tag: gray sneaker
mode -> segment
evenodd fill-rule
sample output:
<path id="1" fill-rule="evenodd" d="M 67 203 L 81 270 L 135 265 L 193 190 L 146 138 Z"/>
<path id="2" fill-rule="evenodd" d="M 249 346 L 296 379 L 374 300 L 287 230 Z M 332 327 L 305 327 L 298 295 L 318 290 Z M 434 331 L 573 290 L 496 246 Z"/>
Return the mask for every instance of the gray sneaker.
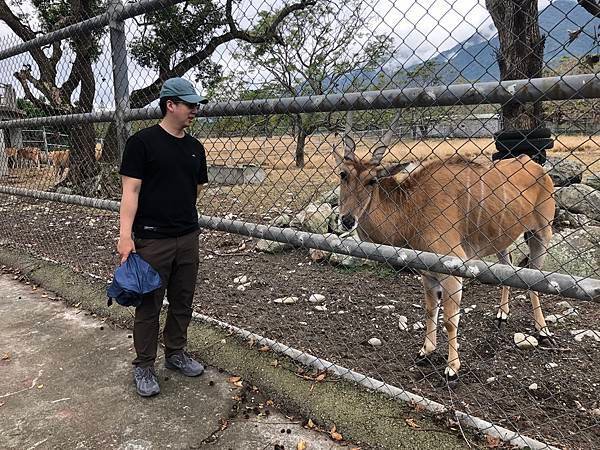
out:
<path id="1" fill-rule="evenodd" d="M 180 352 L 169 357 L 165 358 L 165 366 L 167 369 L 176 370 L 180 371 L 183 375 L 190 377 L 200 376 L 204 371 L 203 365 L 193 359 L 185 352 Z"/>
<path id="2" fill-rule="evenodd" d="M 148 397 L 156 395 L 160 393 L 160 389 L 156 373 L 154 367 L 135 367 L 134 372 L 134 379 L 136 386 L 137 393 L 141 396 Z"/>

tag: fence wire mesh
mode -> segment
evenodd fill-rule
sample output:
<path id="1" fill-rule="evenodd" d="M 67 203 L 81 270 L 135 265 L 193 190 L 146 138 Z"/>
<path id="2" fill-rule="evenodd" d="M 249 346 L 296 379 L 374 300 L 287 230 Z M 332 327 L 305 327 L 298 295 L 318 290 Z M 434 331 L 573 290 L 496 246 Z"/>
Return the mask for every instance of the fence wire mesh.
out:
<path id="1" fill-rule="evenodd" d="M 374 5 L 363 0 L 227 1 L 13 1 L 0 0 L 0 129 L 0 246 L 40 257 L 108 282 L 117 263 L 118 215 L 104 202 L 101 209 L 70 201 L 69 194 L 119 201 L 121 189 L 118 168 L 126 137 L 158 121 L 157 96 L 166 78 L 185 76 L 209 99 L 188 131 L 205 145 L 210 181 L 197 200 L 198 212 L 207 218 L 201 238 L 201 266 L 196 289 L 195 311 L 353 371 L 352 379 L 371 377 L 438 403 L 483 419 L 482 432 L 493 432 L 490 422 L 553 447 L 592 448 L 600 439 L 600 316 L 596 305 L 600 295 L 600 161 L 597 69 L 600 63 L 598 30 L 600 7 L 596 1 L 381 1 Z M 402 257 L 374 260 L 328 251 L 327 246 L 342 239 L 364 249 L 368 242 L 472 260 L 486 260 L 492 271 L 514 260 L 515 269 L 494 284 L 539 288 L 542 300 L 525 289 L 513 289 L 509 312 L 507 288 L 482 283 L 479 268 L 459 278 L 455 259 L 426 270 L 402 267 Z M 243 232 L 257 224 L 323 236 L 329 244 L 297 246 Z M 546 78 L 540 95 L 527 81 L 521 91 L 509 83 L 497 92 L 498 82 Z M 563 289 L 552 276 L 571 275 L 575 290 Z M 542 275 L 535 284 L 518 262 Z M 46 200 L 41 191 L 64 195 L 62 201 Z M 394 99 L 415 88 L 398 109 Z M 444 387 L 459 372 L 460 380 L 453 390 Z M 72 30 L 46 39 L 44 35 L 68 27 Z M 279 109 L 262 108 L 268 101 L 279 102 Z M 38 46 L 14 48 L 37 38 Z M 455 96 L 455 85 L 466 85 L 461 95 Z M 347 104 L 352 94 L 358 99 L 356 108 Z M 520 101 L 518 92 L 535 97 Z"/>

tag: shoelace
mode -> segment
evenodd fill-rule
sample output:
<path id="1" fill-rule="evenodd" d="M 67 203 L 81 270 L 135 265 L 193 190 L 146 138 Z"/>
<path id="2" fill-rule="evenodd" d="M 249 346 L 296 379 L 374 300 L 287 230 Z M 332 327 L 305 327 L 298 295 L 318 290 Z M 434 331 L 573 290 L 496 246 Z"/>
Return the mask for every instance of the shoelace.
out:
<path id="1" fill-rule="evenodd" d="M 152 368 L 143 368 L 142 370 L 141 377 L 143 381 L 149 381 L 153 380 L 156 376 L 155 370 Z"/>

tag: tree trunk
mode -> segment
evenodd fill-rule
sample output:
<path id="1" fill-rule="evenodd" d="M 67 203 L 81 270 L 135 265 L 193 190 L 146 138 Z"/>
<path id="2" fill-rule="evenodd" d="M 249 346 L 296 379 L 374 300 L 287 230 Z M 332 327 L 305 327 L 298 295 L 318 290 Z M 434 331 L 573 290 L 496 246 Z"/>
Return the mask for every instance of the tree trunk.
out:
<path id="1" fill-rule="evenodd" d="M 305 145 L 307 134 L 302 122 L 302 118 L 298 115 L 295 122 L 296 124 L 296 140 L 295 163 L 297 168 L 303 168 L 305 164 Z"/>
<path id="2" fill-rule="evenodd" d="M 498 31 L 500 50 L 497 55 L 501 81 L 541 77 L 542 73 L 545 38 L 540 35 L 538 19 L 538 7 L 537 0 L 486 0 L 486 6 Z M 543 125 L 542 106 L 540 102 L 524 104 L 513 101 L 502 106 L 502 121 L 504 130 L 527 129 L 534 129 Z"/>
<path id="3" fill-rule="evenodd" d="M 66 179 L 60 184 L 73 188 L 75 194 L 86 196 L 94 196 L 98 190 L 98 181 L 97 176 L 99 172 L 99 168 L 95 158 L 95 133 L 94 124 L 90 123 L 78 123 L 70 126 L 69 130 L 71 137 L 70 167 Z"/>

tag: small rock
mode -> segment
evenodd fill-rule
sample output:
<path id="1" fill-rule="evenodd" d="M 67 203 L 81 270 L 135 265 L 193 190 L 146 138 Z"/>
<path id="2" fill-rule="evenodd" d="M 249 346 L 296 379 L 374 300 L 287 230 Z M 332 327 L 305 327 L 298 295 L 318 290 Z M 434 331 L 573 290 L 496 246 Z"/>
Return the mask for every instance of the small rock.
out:
<path id="1" fill-rule="evenodd" d="M 298 297 L 284 297 L 282 298 L 278 298 L 274 300 L 274 303 L 283 304 L 292 304 L 297 302 L 298 301 Z"/>
<path id="2" fill-rule="evenodd" d="M 495 381 L 496 381 L 497 378 L 495 377 L 489 377 L 486 381 L 486 383 L 491 383 Z"/>
<path id="3" fill-rule="evenodd" d="M 243 275 L 245 276 L 236 277 L 234 280 L 234 283 L 239 284 L 245 284 L 247 281 L 247 276 Z"/>
<path id="4" fill-rule="evenodd" d="M 246 290 L 246 287 L 243 285 L 239 285 L 238 287 L 237 285 L 237 290 L 242 291 L 242 292 Z"/>
<path id="5" fill-rule="evenodd" d="M 583 407 L 583 406 L 579 401 L 575 400 L 574 403 L 578 410 L 581 411 L 586 411 L 585 407 Z"/>
<path id="6" fill-rule="evenodd" d="M 531 390 L 537 390 L 538 388 L 538 384 L 536 383 L 532 383 L 528 388 Z"/>
<path id="7" fill-rule="evenodd" d="M 383 305 L 381 306 L 376 306 L 375 309 L 380 310 L 384 312 L 390 312 L 395 310 L 395 306 L 393 305 Z"/>
<path id="8" fill-rule="evenodd" d="M 464 309 L 464 313 L 467 314 L 468 314 L 473 311 L 473 308 L 469 307 L 468 307 Z"/>
<path id="9" fill-rule="evenodd" d="M 588 337 L 592 338 L 596 341 L 600 342 L 600 331 L 588 330 L 571 330 L 571 334 L 575 336 L 575 340 L 579 342 L 581 342 L 584 337 Z"/>
<path id="10" fill-rule="evenodd" d="M 310 258 L 315 262 L 319 262 L 327 260 L 331 255 L 331 253 L 318 249 L 312 249 L 312 247 L 309 251 Z"/>
<path id="11" fill-rule="evenodd" d="M 574 316 L 578 315 L 578 311 L 574 308 L 568 308 L 562 313 L 563 317 Z"/>
<path id="12" fill-rule="evenodd" d="M 561 301 L 556 304 L 556 307 L 560 309 L 565 310 L 572 308 L 572 306 L 569 302 L 565 301 Z"/>
<path id="13" fill-rule="evenodd" d="M 549 323 L 553 323 L 564 322 L 564 318 L 562 315 L 560 316 L 553 314 L 545 317 L 546 322 Z"/>
<path id="14" fill-rule="evenodd" d="M 418 322 L 414 324 L 413 325 L 413 330 L 418 330 L 423 329 L 425 328 L 423 323 L 422 322 Z"/>
<path id="15" fill-rule="evenodd" d="M 382 345 L 382 341 L 380 339 L 376 338 L 372 338 L 368 340 L 368 344 L 374 347 L 377 347 Z"/>
<path id="16" fill-rule="evenodd" d="M 526 300 L 527 298 L 527 296 L 523 294 L 520 294 L 515 297 L 516 300 Z"/>
<path id="17" fill-rule="evenodd" d="M 514 333 L 514 342 L 517 347 L 521 349 L 526 349 L 533 348 L 538 346 L 538 341 L 535 337 L 523 334 L 524 333 Z"/>
<path id="18" fill-rule="evenodd" d="M 546 365 L 545 363 L 545 368 L 548 369 L 550 369 L 558 367 L 558 364 L 556 363 L 547 363 Z"/>
<path id="19" fill-rule="evenodd" d="M 327 311 L 327 307 L 323 305 L 318 305 L 317 307 L 316 305 L 314 309 L 318 311 Z"/>
<path id="20" fill-rule="evenodd" d="M 321 294 L 313 294 L 309 297 L 308 301 L 312 303 L 318 303 L 323 301 L 324 299 L 325 301 L 325 296 Z"/>
<path id="21" fill-rule="evenodd" d="M 399 319 L 399 329 L 402 331 L 407 331 L 408 329 L 408 318 L 405 316 L 400 316 Z"/>
<path id="22" fill-rule="evenodd" d="M 595 408 L 590 411 L 590 414 L 597 417 L 600 417 L 600 408 Z"/>

